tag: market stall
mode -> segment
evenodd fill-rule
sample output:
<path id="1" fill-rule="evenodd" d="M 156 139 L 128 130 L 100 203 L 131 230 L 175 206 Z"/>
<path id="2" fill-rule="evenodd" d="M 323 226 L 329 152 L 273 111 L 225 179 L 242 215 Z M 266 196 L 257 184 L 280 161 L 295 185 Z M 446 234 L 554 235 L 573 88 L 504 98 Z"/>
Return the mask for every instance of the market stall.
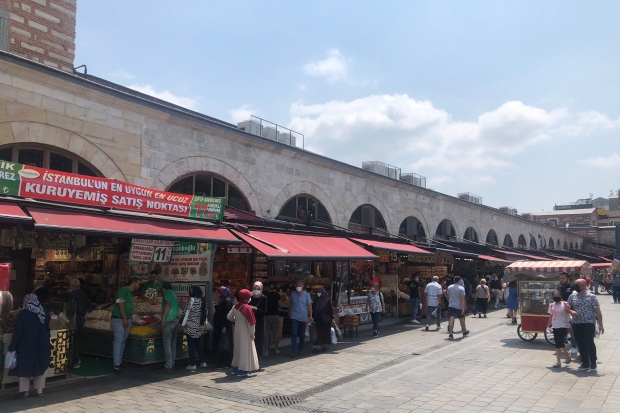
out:
<path id="1" fill-rule="evenodd" d="M 592 266 L 586 261 L 522 261 L 516 262 L 506 267 L 504 278 L 505 282 L 517 281 L 518 289 L 519 312 L 521 320 L 516 333 L 522 340 L 531 341 L 535 339 L 539 333 L 546 333 L 549 316 L 548 312 L 549 306 L 552 301 L 552 294 L 557 290 L 559 274 L 564 272 L 569 274 L 569 279 L 579 278 L 580 275 L 589 276 L 592 272 Z M 551 342 L 550 337 L 546 340 Z"/>

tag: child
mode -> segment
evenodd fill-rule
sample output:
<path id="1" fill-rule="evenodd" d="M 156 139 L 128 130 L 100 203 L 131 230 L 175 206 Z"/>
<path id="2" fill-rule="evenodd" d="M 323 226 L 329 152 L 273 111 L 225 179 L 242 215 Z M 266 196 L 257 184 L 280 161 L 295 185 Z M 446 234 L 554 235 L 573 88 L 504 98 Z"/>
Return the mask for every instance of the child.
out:
<path id="1" fill-rule="evenodd" d="M 569 350 L 565 346 L 565 340 L 567 331 L 570 327 L 570 313 L 571 307 L 563 300 L 559 291 L 555 291 L 553 294 L 553 303 L 550 304 L 548 312 L 550 315 L 548 323 L 548 329 L 552 327 L 555 343 L 557 363 L 552 366 L 555 368 L 561 368 L 561 353 L 564 352 L 566 359 L 565 363 L 568 364 L 571 362 L 571 358 Z"/>

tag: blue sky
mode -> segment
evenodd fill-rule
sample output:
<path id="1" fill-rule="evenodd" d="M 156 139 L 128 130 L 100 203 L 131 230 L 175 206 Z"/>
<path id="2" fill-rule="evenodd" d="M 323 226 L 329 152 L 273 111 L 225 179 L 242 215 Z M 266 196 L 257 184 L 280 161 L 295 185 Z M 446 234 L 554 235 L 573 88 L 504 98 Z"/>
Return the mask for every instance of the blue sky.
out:
<path id="1" fill-rule="evenodd" d="M 620 1 L 614 1 L 313 1 L 192 1 L 80 1 L 78 5 L 76 65 L 87 64 L 90 73 L 234 123 L 253 114 L 306 134 L 306 149 L 358 166 L 365 160 L 379 160 L 427 177 L 427 186 L 452 195 L 462 191 L 478 194 L 488 206 L 514 206 L 521 212 L 547 210 L 555 204 L 589 196 L 607 196 L 610 189 L 620 189 Z"/>

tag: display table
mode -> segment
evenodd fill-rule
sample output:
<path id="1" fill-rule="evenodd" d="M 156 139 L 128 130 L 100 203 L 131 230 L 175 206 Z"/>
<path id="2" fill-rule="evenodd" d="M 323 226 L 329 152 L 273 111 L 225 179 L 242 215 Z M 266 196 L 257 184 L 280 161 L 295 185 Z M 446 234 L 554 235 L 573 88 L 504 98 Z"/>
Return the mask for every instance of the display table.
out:
<path id="1" fill-rule="evenodd" d="M 73 349 L 73 330 L 65 329 L 60 330 L 50 330 L 51 356 L 50 365 L 45 374 L 45 378 L 66 375 L 68 375 L 72 363 Z M 6 384 L 18 382 L 18 377 L 8 375 L 8 370 L 4 369 L 4 359 L 13 335 L 12 333 L 7 333 L 2 336 L 2 363 L 0 367 L 2 370 L 2 389 Z"/>
<path id="2" fill-rule="evenodd" d="M 161 362 L 165 361 L 163 345 L 163 339 L 161 335 L 139 336 L 130 334 L 127 339 L 123 356 L 123 360 L 133 363 L 142 365 Z M 112 358 L 113 354 L 113 343 L 114 337 L 111 331 L 98 330 L 83 328 L 80 340 L 80 353 Z M 176 360 L 188 358 L 188 346 L 186 338 L 183 333 L 179 333 L 177 337 L 177 348 Z"/>

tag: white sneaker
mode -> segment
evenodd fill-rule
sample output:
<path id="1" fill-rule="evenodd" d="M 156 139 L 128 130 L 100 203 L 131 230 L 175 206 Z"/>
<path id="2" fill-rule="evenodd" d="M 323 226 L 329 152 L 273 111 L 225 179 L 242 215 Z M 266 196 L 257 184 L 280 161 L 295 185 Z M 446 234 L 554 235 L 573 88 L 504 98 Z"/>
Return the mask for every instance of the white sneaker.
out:
<path id="1" fill-rule="evenodd" d="M 196 366 L 194 365 L 188 365 L 186 368 L 186 370 L 194 371 L 196 370 Z"/>
<path id="2" fill-rule="evenodd" d="M 441 330 L 442 328 L 441 324 L 440 326 L 437 326 L 437 330 Z"/>
<path id="3" fill-rule="evenodd" d="M 200 368 L 207 368 L 207 364 L 208 363 L 204 362 L 200 364 Z"/>
<path id="4" fill-rule="evenodd" d="M 420 322 L 419 321 L 414 319 L 413 321 L 412 319 L 412 323 L 416 324 L 420 324 Z"/>

